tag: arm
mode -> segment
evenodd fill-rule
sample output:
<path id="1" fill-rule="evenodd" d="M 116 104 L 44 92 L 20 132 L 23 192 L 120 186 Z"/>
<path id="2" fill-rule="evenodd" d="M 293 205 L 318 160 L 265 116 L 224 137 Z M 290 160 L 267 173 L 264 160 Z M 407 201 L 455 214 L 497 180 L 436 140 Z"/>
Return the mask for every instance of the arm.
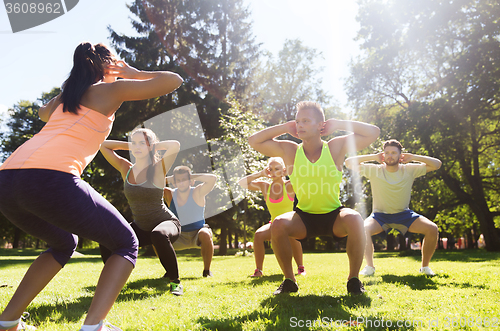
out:
<path id="1" fill-rule="evenodd" d="M 121 77 L 123 79 L 110 83 L 109 97 L 115 99 L 115 102 L 120 103 L 124 101 L 130 101 L 147 99 L 161 96 L 173 92 L 182 84 L 183 80 L 178 74 L 167 71 L 142 71 L 134 68 L 122 61 L 118 61 L 117 64 L 108 65 L 106 69 L 106 74 L 110 77 Z"/>
<path id="2" fill-rule="evenodd" d="M 329 135 L 338 130 L 352 132 L 352 133 L 344 136 L 332 138 L 329 142 L 329 146 L 331 142 L 340 143 L 342 144 L 340 151 L 342 155 L 346 154 L 351 145 L 357 151 L 367 147 L 376 140 L 380 133 L 380 130 L 377 126 L 362 122 L 345 120 L 328 119 L 325 123 L 320 135 L 325 136 Z"/>
<path id="3" fill-rule="evenodd" d="M 243 188 L 255 191 L 260 191 L 265 192 L 267 183 L 263 181 L 255 181 L 259 178 L 264 177 L 268 177 L 268 172 L 267 168 L 259 172 L 246 176 L 239 180 L 238 184 Z"/>
<path id="4" fill-rule="evenodd" d="M 202 183 L 196 186 L 195 190 L 199 196 L 205 196 L 212 191 L 215 185 L 217 180 L 217 176 L 213 174 L 199 174 L 195 173 L 190 176 L 192 180 L 202 182 Z"/>
<path id="5" fill-rule="evenodd" d="M 167 207 L 170 207 L 171 202 L 173 197 L 172 194 L 172 190 L 170 188 L 166 187 L 165 187 L 163 193 L 163 197 L 167 205 Z"/>
<path id="6" fill-rule="evenodd" d="M 165 141 L 162 141 L 156 144 L 155 145 L 155 149 L 158 150 L 165 150 L 165 152 L 162 158 L 163 166 L 164 164 L 163 176 L 165 176 L 168 171 L 169 171 L 175 160 L 180 150 L 180 144 L 178 141 L 174 140 L 169 140 Z"/>
<path id="7" fill-rule="evenodd" d="M 296 125 L 294 120 L 286 123 L 270 127 L 256 133 L 249 137 L 248 140 L 251 147 L 263 154 L 270 157 L 277 156 L 282 157 L 286 154 L 293 153 L 297 146 L 294 142 L 288 141 L 280 141 L 273 139 L 283 134 L 289 133 L 294 136 L 297 136 Z"/>
<path id="8" fill-rule="evenodd" d="M 129 150 L 130 146 L 129 142 L 110 140 L 106 140 L 101 144 L 100 150 L 103 155 L 108 162 L 116 169 L 121 173 L 123 179 L 125 180 L 125 177 L 132 164 L 130 161 L 118 155 L 113 151 L 118 150 Z"/>
<path id="9" fill-rule="evenodd" d="M 38 113 L 39 117 L 43 122 L 47 122 L 54 111 L 61 103 L 61 97 L 60 99 L 61 94 L 58 94 L 56 97 L 52 98 L 49 102 L 39 108 Z"/>
<path id="10" fill-rule="evenodd" d="M 384 159 L 384 154 L 382 151 L 381 153 L 375 154 L 363 155 L 350 157 L 345 160 L 345 165 L 348 169 L 353 170 L 359 169 L 358 168 L 361 163 L 372 161 L 375 161 L 381 164 L 383 163 Z"/>
<path id="11" fill-rule="evenodd" d="M 401 160 L 399 160 L 403 163 L 408 163 L 413 161 L 420 162 L 426 164 L 426 171 L 428 172 L 432 171 L 437 170 L 441 167 L 442 163 L 439 159 L 427 156 L 416 155 L 408 153 L 402 153 L 401 156 Z"/>

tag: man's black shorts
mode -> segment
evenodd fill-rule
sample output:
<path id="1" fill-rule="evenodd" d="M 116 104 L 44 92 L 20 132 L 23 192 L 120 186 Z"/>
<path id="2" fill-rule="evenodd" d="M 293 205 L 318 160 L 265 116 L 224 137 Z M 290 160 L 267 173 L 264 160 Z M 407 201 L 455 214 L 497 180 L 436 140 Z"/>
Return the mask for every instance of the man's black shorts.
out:
<path id="1" fill-rule="evenodd" d="M 305 212 L 296 207 L 295 206 L 294 210 L 301 219 L 306 228 L 306 237 L 302 239 L 297 239 L 298 241 L 303 242 L 312 237 L 326 236 L 331 237 L 336 241 L 339 241 L 343 238 L 337 237 L 333 234 L 333 226 L 337 217 L 341 209 L 345 207 L 340 205 L 340 207 L 328 213 L 324 214 L 313 214 Z"/>

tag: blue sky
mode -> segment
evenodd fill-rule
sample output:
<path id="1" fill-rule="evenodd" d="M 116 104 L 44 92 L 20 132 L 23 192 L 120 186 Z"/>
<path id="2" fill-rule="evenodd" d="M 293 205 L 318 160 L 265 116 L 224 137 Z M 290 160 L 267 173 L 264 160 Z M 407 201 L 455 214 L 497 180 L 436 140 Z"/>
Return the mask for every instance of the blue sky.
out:
<path id="1" fill-rule="evenodd" d="M 12 33 L 4 6 L 0 6 L 0 40 L 2 45 L 0 55 L 0 116 L 10 107 L 21 100 L 33 101 L 56 86 L 60 86 L 67 76 L 72 66 L 72 54 L 79 42 L 87 40 L 94 43 L 101 42 L 107 43 L 109 34 L 106 27 L 109 25 L 116 31 L 127 34 L 134 34 L 129 17 L 133 14 L 125 7 L 129 0 L 80 0 L 76 7 L 64 15 L 52 21 L 23 32 Z M 358 48 L 353 40 L 358 29 L 358 25 L 355 19 L 357 8 L 355 0 L 310 0 L 306 2 L 299 0 L 246 0 L 250 7 L 254 24 L 254 32 L 257 42 L 263 43 L 263 48 L 277 54 L 286 39 L 300 38 L 306 46 L 317 49 L 323 53 L 324 60 L 318 60 L 318 64 L 324 66 L 323 87 L 343 105 L 347 101 L 343 87 L 343 80 L 349 75 L 348 64 L 351 58 L 357 54 Z"/>

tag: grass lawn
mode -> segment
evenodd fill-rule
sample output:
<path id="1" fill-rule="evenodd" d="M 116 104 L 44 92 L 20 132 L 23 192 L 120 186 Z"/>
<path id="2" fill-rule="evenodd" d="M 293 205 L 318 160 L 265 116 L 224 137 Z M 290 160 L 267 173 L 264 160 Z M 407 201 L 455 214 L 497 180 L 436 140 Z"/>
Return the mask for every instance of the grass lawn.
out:
<path id="1" fill-rule="evenodd" d="M 346 286 L 348 263 L 346 253 L 304 253 L 307 276 L 298 278 L 299 293 L 274 297 L 272 293 L 283 279 L 274 255 L 266 254 L 264 277 L 256 279 L 248 277 L 254 270 L 253 256 L 215 256 L 212 268 L 214 278 L 202 278 L 202 261 L 198 251 L 188 251 L 178 256 L 185 294 L 179 298 L 170 294 L 168 285 L 161 277 L 164 272 L 157 258 L 139 258 L 137 266 L 106 320 L 125 330 L 331 330 L 410 330 L 432 329 L 449 330 L 500 329 L 500 253 L 490 253 L 483 250 L 449 252 L 437 251 L 430 266 L 438 275 L 431 278 L 418 274 L 420 255 L 402 256 L 397 253 L 385 252 L 375 254 L 377 271 L 374 277 L 361 277 L 367 291 L 365 295 L 353 297 L 347 295 Z M 31 315 L 27 323 L 37 325 L 38 330 L 79 330 L 91 301 L 102 265 L 97 250 L 82 251 L 84 256 L 73 258 L 68 264 L 40 294 L 27 309 Z M 20 281 L 22 276 L 39 251 L 0 249 L 0 310 L 4 308 Z M 350 325 L 340 320 L 351 321 Z"/>

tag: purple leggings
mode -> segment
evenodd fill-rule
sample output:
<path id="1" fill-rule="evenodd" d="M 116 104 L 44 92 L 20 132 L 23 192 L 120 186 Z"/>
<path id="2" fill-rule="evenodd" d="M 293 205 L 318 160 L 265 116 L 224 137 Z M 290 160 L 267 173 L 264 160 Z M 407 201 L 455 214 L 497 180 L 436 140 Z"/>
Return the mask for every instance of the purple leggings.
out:
<path id="1" fill-rule="evenodd" d="M 50 248 L 45 253 L 50 252 L 58 263 L 64 266 L 68 261 L 76 248 L 78 241 L 77 235 L 97 242 L 109 249 L 114 254 L 120 255 L 135 265 L 138 249 L 138 240 L 133 230 L 123 216 L 117 211 L 115 207 L 94 190 L 88 183 L 71 174 L 53 170 L 43 169 L 17 169 L 0 171 L 0 210 L 12 223 L 25 232 L 46 242 Z"/>

